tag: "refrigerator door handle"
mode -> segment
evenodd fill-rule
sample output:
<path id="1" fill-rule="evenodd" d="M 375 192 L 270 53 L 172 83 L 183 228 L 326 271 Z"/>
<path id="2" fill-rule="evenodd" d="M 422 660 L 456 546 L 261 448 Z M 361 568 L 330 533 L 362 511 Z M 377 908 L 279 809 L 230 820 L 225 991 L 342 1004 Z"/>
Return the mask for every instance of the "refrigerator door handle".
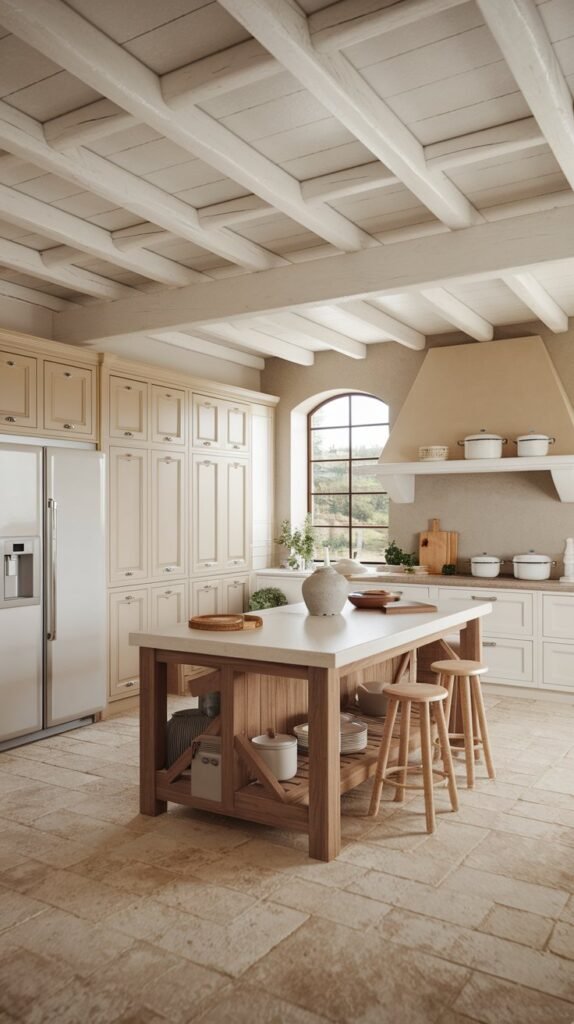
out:
<path id="1" fill-rule="evenodd" d="M 48 509 L 48 541 L 49 547 L 47 565 L 47 600 L 48 604 L 47 631 L 47 640 L 56 641 L 57 623 L 56 616 L 57 592 L 57 502 L 51 498 L 47 501 Z"/>

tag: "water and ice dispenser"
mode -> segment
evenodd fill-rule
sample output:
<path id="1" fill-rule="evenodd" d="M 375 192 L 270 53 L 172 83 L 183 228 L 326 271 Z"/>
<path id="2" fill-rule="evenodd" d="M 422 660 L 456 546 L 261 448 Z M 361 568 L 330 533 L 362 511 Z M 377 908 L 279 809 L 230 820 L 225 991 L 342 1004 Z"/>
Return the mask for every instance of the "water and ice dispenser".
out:
<path id="1" fill-rule="evenodd" d="M 2 568 L 2 575 L 0 585 L 0 607 L 5 607 L 26 604 L 37 604 L 40 600 L 40 537 L 26 537 L 24 538 L 0 538 L 0 556 Z"/>

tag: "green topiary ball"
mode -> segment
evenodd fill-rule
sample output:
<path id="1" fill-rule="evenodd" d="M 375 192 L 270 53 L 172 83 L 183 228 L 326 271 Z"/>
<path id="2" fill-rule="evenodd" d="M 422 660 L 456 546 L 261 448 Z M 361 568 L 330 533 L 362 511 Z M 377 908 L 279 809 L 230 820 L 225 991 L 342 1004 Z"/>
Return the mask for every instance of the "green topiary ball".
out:
<path id="1" fill-rule="evenodd" d="M 250 612 L 284 605 L 288 603 L 285 595 L 279 588 L 273 587 L 267 587 L 256 591 L 250 596 L 249 607 Z"/>

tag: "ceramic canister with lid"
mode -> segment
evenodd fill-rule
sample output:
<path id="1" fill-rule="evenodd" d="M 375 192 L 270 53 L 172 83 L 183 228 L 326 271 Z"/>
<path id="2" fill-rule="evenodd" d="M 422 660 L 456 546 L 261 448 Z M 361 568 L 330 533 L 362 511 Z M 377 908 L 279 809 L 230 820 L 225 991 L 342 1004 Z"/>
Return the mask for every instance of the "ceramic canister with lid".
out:
<path id="1" fill-rule="evenodd" d="M 479 555 L 472 556 L 470 560 L 471 564 L 471 575 L 476 577 L 493 578 L 499 575 L 502 563 L 502 559 L 484 552 Z"/>
<path id="2" fill-rule="evenodd" d="M 555 444 L 555 438 L 544 434 L 532 431 L 527 434 L 517 437 L 515 442 L 517 446 L 517 455 L 520 457 L 530 457 L 547 456 L 550 445 Z"/>
<path id="3" fill-rule="evenodd" d="M 479 433 L 466 436 L 464 439 L 457 442 L 459 446 L 464 446 L 464 455 L 465 459 L 497 459 L 502 457 L 502 446 L 507 443 L 507 439 L 497 434 L 487 432 L 485 428 L 482 428 Z"/>
<path id="4" fill-rule="evenodd" d="M 252 738 L 251 742 L 274 776 L 280 781 L 285 781 L 294 777 L 297 773 L 297 740 L 295 736 L 277 733 L 270 730 L 266 733 Z"/>
<path id="5" fill-rule="evenodd" d="M 518 579 L 535 580 L 544 580 L 549 578 L 552 565 L 554 564 L 550 556 L 537 553 L 531 550 L 529 552 L 513 556 L 513 571 L 514 577 Z"/>

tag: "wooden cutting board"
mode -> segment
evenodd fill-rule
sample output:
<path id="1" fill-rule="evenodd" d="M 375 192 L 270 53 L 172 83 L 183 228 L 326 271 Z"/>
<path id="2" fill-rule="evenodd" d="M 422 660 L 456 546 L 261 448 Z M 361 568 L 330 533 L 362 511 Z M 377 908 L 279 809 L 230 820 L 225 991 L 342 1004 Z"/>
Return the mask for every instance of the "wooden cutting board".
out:
<path id="1" fill-rule="evenodd" d="M 458 532 L 440 530 L 440 519 L 431 519 L 430 529 L 419 534 L 419 564 L 426 566 L 431 573 L 441 573 L 443 564 L 456 564 L 458 549 Z"/>
<path id="2" fill-rule="evenodd" d="M 381 608 L 382 612 L 388 615 L 397 614 L 410 614 L 420 612 L 432 613 L 438 610 L 436 605 L 426 603 L 403 601 L 386 605 Z"/>

